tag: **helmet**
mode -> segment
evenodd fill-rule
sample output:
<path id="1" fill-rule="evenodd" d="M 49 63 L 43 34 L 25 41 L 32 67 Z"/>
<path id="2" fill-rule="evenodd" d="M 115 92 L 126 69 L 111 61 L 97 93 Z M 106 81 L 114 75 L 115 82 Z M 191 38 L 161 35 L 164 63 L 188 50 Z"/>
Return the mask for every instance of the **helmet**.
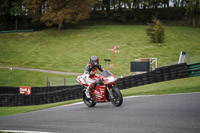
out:
<path id="1" fill-rule="evenodd" d="M 90 59 L 90 63 L 95 66 L 97 66 L 99 63 L 99 58 L 96 56 L 91 56 Z"/>

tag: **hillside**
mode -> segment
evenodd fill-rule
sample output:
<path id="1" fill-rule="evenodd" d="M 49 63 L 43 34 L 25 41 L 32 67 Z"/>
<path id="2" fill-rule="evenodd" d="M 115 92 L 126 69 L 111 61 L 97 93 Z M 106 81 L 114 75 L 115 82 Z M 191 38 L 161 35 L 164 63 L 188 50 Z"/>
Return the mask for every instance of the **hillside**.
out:
<path id="1" fill-rule="evenodd" d="M 151 43 L 148 36 L 146 36 L 145 30 L 148 26 L 140 25 L 110 25 L 108 26 L 86 26 L 73 29 L 67 29 L 63 30 L 51 29 L 26 33 L 18 33 L 0 34 L 0 66 L 14 66 L 32 68 L 38 68 L 42 69 L 63 71 L 70 72 L 83 72 L 86 64 L 87 64 L 91 55 L 95 55 L 99 56 L 101 65 L 117 75 L 130 75 L 130 62 L 138 58 L 158 58 L 158 67 L 177 63 L 179 57 L 180 51 L 187 51 L 191 61 L 200 61 L 200 28 L 166 26 L 166 38 L 165 43 L 159 45 L 154 43 Z M 120 46 L 119 50 L 120 50 L 119 54 L 116 54 L 116 66 L 113 65 L 113 52 L 108 50 L 109 49 L 114 47 L 115 45 Z M 103 60 L 108 58 L 112 60 L 111 66 L 106 67 Z"/>

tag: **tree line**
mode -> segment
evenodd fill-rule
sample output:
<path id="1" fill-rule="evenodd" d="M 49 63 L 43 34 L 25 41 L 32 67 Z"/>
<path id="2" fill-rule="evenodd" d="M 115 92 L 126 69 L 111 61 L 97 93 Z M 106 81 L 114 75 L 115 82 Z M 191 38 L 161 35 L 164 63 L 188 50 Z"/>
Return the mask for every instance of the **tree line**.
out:
<path id="1" fill-rule="evenodd" d="M 188 24 L 195 25 L 200 25 L 200 0 L 0 0 L 0 29 L 2 30 L 8 28 L 13 22 L 17 30 L 17 25 L 22 24 L 22 22 L 24 26 L 31 24 L 36 24 L 40 25 L 44 24 L 47 26 L 57 25 L 59 29 L 63 28 L 65 23 L 70 23 L 72 24 L 79 23 L 84 20 L 93 19 L 105 18 L 124 22 L 125 21 L 146 21 L 152 17 L 156 17 L 160 15 L 161 19 L 169 19 L 176 18 L 180 19 L 187 18 L 188 20 Z M 169 17 L 164 17 L 168 15 Z"/>

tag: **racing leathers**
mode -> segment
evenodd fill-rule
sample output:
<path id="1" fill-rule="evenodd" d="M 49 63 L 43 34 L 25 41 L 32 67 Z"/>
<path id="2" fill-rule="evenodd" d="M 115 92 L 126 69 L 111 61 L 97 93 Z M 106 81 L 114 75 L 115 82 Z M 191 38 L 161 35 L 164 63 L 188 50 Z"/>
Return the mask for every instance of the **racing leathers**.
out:
<path id="1" fill-rule="evenodd" d="M 92 89 L 94 89 L 96 85 L 96 81 L 91 78 L 94 76 L 95 76 L 98 69 L 102 72 L 103 71 L 105 70 L 100 66 L 102 65 L 97 64 L 96 66 L 89 62 L 86 67 L 84 72 L 85 80 L 85 81 L 88 85 L 87 89 L 86 89 L 85 93 L 88 99 L 89 98 L 91 97 Z"/>

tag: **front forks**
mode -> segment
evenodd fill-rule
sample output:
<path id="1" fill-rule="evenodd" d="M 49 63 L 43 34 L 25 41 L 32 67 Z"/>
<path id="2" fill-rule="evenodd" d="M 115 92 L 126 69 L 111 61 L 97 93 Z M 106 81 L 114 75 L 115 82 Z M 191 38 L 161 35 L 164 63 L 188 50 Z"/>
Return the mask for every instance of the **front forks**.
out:
<path id="1" fill-rule="evenodd" d="M 114 86 L 115 85 L 112 85 L 107 87 L 107 91 L 108 91 L 111 98 L 113 99 L 114 97 L 112 91 L 112 90 Z"/>

